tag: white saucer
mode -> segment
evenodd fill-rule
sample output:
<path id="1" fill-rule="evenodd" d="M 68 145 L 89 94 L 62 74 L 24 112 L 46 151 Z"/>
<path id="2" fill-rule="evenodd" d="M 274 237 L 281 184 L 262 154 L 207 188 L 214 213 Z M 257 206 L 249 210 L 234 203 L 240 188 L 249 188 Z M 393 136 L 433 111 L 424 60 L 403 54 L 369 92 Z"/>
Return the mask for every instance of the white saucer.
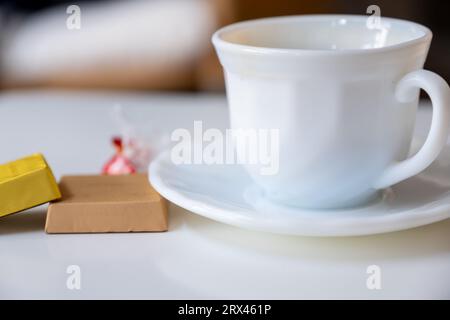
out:
<path id="1" fill-rule="evenodd" d="M 274 204 L 263 198 L 242 167 L 238 165 L 176 165 L 171 162 L 169 152 L 162 153 L 150 166 L 150 181 L 154 188 L 164 197 L 177 205 L 202 216 L 228 224 L 248 229 L 282 234 L 310 236 L 356 236 L 390 232 L 422 226 L 450 218 L 450 147 L 447 146 L 433 165 L 421 174 L 387 190 L 380 199 L 366 206 L 352 209 L 338 210 L 307 210 Z"/>

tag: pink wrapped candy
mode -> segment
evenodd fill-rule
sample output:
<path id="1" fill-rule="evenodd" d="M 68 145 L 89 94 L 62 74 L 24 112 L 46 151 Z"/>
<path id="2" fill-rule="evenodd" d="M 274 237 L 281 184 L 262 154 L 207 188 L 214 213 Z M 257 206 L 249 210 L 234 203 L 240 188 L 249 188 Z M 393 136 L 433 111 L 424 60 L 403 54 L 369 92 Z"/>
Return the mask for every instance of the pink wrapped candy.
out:
<path id="1" fill-rule="evenodd" d="M 101 172 L 106 175 L 118 175 L 131 174 L 136 172 L 136 168 L 123 152 L 123 145 L 121 137 L 114 137 L 112 140 L 114 146 L 116 150 L 116 154 L 105 164 Z"/>

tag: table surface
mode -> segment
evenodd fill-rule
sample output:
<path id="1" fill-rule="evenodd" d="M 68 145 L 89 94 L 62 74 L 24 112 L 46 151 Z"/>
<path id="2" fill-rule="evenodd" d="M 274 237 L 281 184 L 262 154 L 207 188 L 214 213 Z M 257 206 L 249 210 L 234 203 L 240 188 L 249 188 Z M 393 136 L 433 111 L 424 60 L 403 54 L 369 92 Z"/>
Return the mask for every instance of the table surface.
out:
<path id="1" fill-rule="evenodd" d="M 333 298 L 342 299 L 441 298 L 450 299 L 450 220 L 411 230 L 381 235 L 349 238 L 314 238 L 282 236 L 248 231 L 221 224 L 196 215 L 172 205 L 170 209 L 170 227 L 167 233 L 56 235 L 47 235 L 44 231 L 46 207 L 44 206 L 0 219 L 0 299 L 32 298 L 83 299 L 95 298 L 154 299 L 300 299 Z M 119 132 L 110 116 L 113 106 L 119 104 L 143 130 L 169 132 L 176 128 L 193 129 L 193 120 L 203 120 L 205 127 L 226 128 L 228 122 L 225 97 L 221 95 L 201 95 L 86 92 L 19 91 L 0 93 L 1 144 L 0 163 L 35 152 L 43 152 L 58 178 L 64 174 L 98 173 L 102 165 L 113 153 L 109 138 Z M 366 283 L 369 276 L 366 269 L 371 265 L 379 265 L 381 273 L 381 290 L 368 290 Z M 81 290 L 72 290 L 67 287 L 68 269 L 72 265 L 80 266 Z M 425 105 L 418 113 L 417 135 L 425 136 L 431 111 Z"/>

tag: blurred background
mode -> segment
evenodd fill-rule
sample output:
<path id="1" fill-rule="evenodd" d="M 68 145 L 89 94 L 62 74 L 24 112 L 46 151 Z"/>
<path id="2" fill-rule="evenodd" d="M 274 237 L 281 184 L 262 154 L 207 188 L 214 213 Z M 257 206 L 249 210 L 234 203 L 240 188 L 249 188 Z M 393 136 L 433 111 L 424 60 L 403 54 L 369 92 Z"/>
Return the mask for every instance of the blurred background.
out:
<path id="1" fill-rule="evenodd" d="M 220 91 L 224 88 L 221 69 L 210 42 L 211 35 L 218 27 L 237 21 L 270 16 L 321 13 L 339 13 L 366 14 L 367 6 L 375 4 L 381 7 L 381 16 L 396 17 L 415 21 L 430 27 L 435 35 L 426 68 L 441 74 L 448 82 L 450 78 L 450 36 L 449 1 L 431 0 L 384 0 L 380 1 L 320 0 L 101 0 L 94 1 L 34 0 L 0 1 L 0 90 L 42 87 L 49 88 L 149 90 Z"/>

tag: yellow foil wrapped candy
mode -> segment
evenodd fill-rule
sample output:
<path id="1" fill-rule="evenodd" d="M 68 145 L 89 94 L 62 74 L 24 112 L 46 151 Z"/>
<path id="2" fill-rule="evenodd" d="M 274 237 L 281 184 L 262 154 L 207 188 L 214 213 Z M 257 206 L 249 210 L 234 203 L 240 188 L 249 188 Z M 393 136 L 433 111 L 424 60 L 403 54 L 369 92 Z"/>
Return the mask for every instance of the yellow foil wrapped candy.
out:
<path id="1" fill-rule="evenodd" d="M 41 154 L 33 154 L 31 156 L 1 165 L 0 166 L 0 217 L 14 213 L 46 203 L 60 198 L 61 196 L 59 189 L 51 170 L 44 158 Z"/>

